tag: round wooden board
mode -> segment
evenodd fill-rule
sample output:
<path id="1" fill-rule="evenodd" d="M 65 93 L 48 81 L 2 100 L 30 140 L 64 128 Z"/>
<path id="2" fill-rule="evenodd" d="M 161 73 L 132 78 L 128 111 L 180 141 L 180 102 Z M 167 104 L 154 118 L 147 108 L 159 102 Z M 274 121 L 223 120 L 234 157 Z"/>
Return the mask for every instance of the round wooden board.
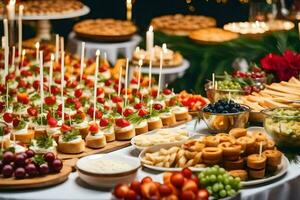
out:
<path id="1" fill-rule="evenodd" d="M 28 178 L 18 180 L 13 177 L 11 178 L 6 178 L 0 177 L 0 190 L 4 190 L 11 189 L 9 190 L 20 189 L 29 189 L 45 187 L 55 185 L 63 182 L 67 180 L 68 177 L 72 170 L 70 166 L 64 166 L 61 171 L 61 172 L 56 174 L 52 174 L 45 176 L 40 177 Z"/>

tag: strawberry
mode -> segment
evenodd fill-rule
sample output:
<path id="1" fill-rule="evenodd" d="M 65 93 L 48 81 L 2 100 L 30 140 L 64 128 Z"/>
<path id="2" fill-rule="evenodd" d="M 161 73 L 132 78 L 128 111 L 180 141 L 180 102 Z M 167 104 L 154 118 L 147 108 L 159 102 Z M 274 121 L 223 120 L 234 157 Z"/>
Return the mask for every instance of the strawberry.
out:
<path id="1" fill-rule="evenodd" d="M 77 110 L 80 109 L 81 105 L 82 104 L 78 101 L 77 100 L 74 104 L 74 108 Z"/>
<path id="2" fill-rule="evenodd" d="M 87 113 L 89 116 L 93 116 L 94 108 L 92 106 L 88 108 Z"/>
<path id="3" fill-rule="evenodd" d="M 156 110 L 160 110 L 164 107 L 160 104 L 153 104 L 153 108 Z"/>
<path id="4" fill-rule="evenodd" d="M 51 117 L 49 117 L 47 121 L 48 125 L 51 127 L 56 127 L 58 122 L 57 121 L 55 118 Z"/>
<path id="5" fill-rule="evenodd" d="M 109 79 L 105 81 L 105 86 L 111 86 L 109 85 L 113 84 L 113 80 Z"/>
<path id="6" fill-rule="evenodd" d="M 93 133 L 97 133 L 99 129 L 98 125 L 95 123 L 94 123 L 90 125 L 89 130 L 89 131 Z"/>
<path id="7" fill-rule="evenodd" d="M 102 88 L 97 88 L 97 93 L 96 91 L 97 96 L 98 96 L 104 93 L 104 89 Z"/>
<path id="8" fill-rule="evenodd" d="M 120 118 L 118 119 L 116 119 L 116 125 L 123 128 L 129 126 L 130 124 L 127 120 Z"/>
<path id="9" fill-rule="evenodd" d="M 60 88 L 59 88 L 56 86 L 51 86 L 51 93 L 54 95 L 56 95 L 60 93 Z"/>
<path id="10" fill-rule="evenodd" d="M 168 95 L 169 95 L 173 92 L 171 90 L 166 88 L 166 89 L 163 90 L 163 94 Z"/>
<path id="11" fill-rule="evenodd" d="M 138 80 L 134 78 L 129 82 L 132 84 L 138 84 Z"/>
<path id="12" fill-rule="evenodd" d="M 103 115 L 103 113 L 101 111 L 97 110 L 96 109 L 95 116 L 96 119 L 101 119 Z"/>
<path id="13" fill-rule="evenodd" d="M 112 96 L 112 101 L 115 103 L 122 102 L 122 98 L 119 96 L 114 96 L 113 98 Z"/>
<path id="14" fill-rule="evenodd" d="M 128 108 L 126 109 L 125 110 L 123 113 L 124 116 L 127 117 L 133 114 L 135 112 L 131 109 Z"/>
<path id="15" fill-rule="evenodd" d="M 13 120 L 13 114 L 11 113 L 5 113 L 3 116 L 3 120 L 7 123 L 11 123 Z"/>
<path id="16" fill-rule="evenodd" d="M 148 113 L 145 109 L 140 109 L 138 113 L 139 116 L 142 117 L 146 116 Z"/>
<path id="17" fill-rule="evenodd" d="M 138 103 L 134 105 L 134 108 L 137 109 L 141 109 L 143 105 L 142 103 Z"/>
<path id="18" fill-rule="evenodd" d="M 104 72 L 108 70 L 109 68 L 110 67 L 106 64 L 102 64 L 99 70 L 100 72 Z"/>
<path id="19" fill-rule="evenodd" d="M 19 102 L 24 104 L 28 104 L 29 102 L 29 98 L 27 94 L 28 93 L 19 93 L 17 96 L 18 103 Z"/>
<path id="20" fill-rule="evenodd" d="M 38 114 L 38 110 L 36 108 L 30 107 L 27 109 L 27 113 L 31 116 L 37 116 Z"/>
<path id="21" fill-rule="evenodd" d="M 56 97 L 54 96 L 47 96 L 49 97 L 45 97 L 44 102 L 45 100 L 45 104 L 50 105 L 54 105 L 56 102 Z"/>
<path id="22" fill-rule="evenodd" d="M 83 92 L 82 89 L 76 89 L 74 92 L 74 96 L 78 98 L 82 96 Z"/>
<path id="23" fill-rule="evenodd" d="M 100 127 L 105 127 L 109 124 L 109 120 L 106 118 L 102 118 L 100 121 Z"/>
<path id="24" fill-rule="evenodd" d="M 39 80 L 35 80 L 33 83 L 33 85 L 34 89 L 38 90 L 40 86 L 40 81 Z"/>
<path id="25" fill-rule="evenodd" d="M 103 104 L 105 103 L 105 99 L 100 97 L 98 99 L 97 97 L 97 102 Z"/>

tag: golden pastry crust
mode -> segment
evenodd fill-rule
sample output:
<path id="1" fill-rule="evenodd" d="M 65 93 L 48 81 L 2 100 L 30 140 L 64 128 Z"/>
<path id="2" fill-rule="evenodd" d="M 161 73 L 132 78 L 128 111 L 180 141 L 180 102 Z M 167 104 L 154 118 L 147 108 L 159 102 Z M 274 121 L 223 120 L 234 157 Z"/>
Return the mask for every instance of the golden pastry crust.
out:
<path id="1" fill-rule="evenodd" d="M 217 43 L 229 41 L 235 39 L 239 38 L 239 34 L 223 30 L 224 29 L 216 28 L 205 28 L 207 29 L 202 29 L 194 31 L 189 34 L 189 38 L 196 42 L 201 43 L 208 43 L 206 44 L 213 43 Z"/>
<path id="2" fill-rule="evenodd" d="M 247 135 L 247 129 L 243 128 L 234 128 L 229 131 L 229 135 L 234 137 L 235 138 L 239 138 Z"/>
<path id="3" fill-rule="evenodd" d="M 242 181 L 246 181 L 248 178 L 248 174 L 246 170 L 232 170 L 228 172 L 231 176 L 235 177 L 239 177 L 241 180 Z"/>
<path id="4" fill-rule="evenodd" d="M 263 169 L 264 169 L 266 165 L 266 160 L 267 160 L 266 156 L 262 154 L 262 155 L 257 154 L 253 154 L 247 157 L 247 166 L 252 169 L 258 169 L 256 170 Z"/>

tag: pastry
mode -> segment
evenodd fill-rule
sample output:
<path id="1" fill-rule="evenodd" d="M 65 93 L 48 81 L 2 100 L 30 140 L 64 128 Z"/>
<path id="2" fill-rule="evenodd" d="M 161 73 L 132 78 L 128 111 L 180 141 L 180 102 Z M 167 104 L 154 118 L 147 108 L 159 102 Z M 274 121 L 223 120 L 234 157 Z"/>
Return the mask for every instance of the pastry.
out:
<path id="1" fill-rule="evenodd" d="M 91 123 L 89 129 L 90 133 L 87 136 L 85 140 L 86 142 L 86 146 L 90 148 L 95 148 L 93 149 L 101 148 L 105 147 L 106 143 L 106 138 L 105 136 L 96 123 Z"/>
<path id="2" fill-rule="evenodd" d="M 62 125 L 61 132 L 62 130 L 62 134 L 59 138 L 58 143 L 58 151 L 62 153 L 71 154 L 77 154 L 83 152 L 85 149 L 85 143 L 80 134 L 78 130 L 72 130 L 70 126 L 69 128 L 67 125 Z"/>
<path id="3" fill-rule="evenodd" d="M 34 139 L 34 130 L 29 130 L 28 125 L 29 127 L 29 123 L 28 122 L 19 120 L 19 122 L 15 124 L 14 128 L 13 128 L 11 136 L 11 140 L 18 141 L 20 141 L 22 143 L 29 144 L 32 139 Z"/>
<path id="4" fill-rule="evenodd" d="M 182 121 L 187 120 L 189 119 L 189 115 L 188 110 L 186 107 L 175 106 L 177 107 L 173 107 L 171 110 L 175 115 L 176 121 Z"/>
<path id="5" fill-rule="evenodd" d="M 194 31 L 189 34 L 189 38 L 196 42 L 201 43 L 207 44 L 214 43 L 218 43 L 225 42 L 236 39 L 239 37 L 239 34 L 224 30 L 220 28 L 204 28 L 206 29 L 202 29 Z"/>
<path id="6" fill-rule="evenodd" d="M 247 135 L 247 129 L 241 128 L 234 128 L 229 131 L 229 135 L 234 137 L 235 138 L 239 138 Z"/>
<path id="7" fill-rule="evenodd" d="M 224 160 L 223 164 L 225 169 L 228 170 L 234 170 L 243 169 L 245 168 L 244 163 L 245 165 L 245 162 L 243 158 L 239 158 L 236 160 L 232 161 L 228 160 Z"/>
<path id="8" fill-rule="evenodd" d="M 154 116 L 150 117 L 147 121 L 148 125 L 148 129 L 149 131 L 162 128 L 163 126 L 161 118 L 158 116 Z"/>
<path id="9" fill-rule="evenodd" d="M 239 177 L 241 180 L 242 181 L 246 181 L 248 178 L 248 174 L 246 170 L 232 170 L 228 172 L 231 176 L 235 177 Z"/>
<path id="10" fill-rule="evenodd" d="M 261 179 L 265 177 L 265 168 L 261 169 L 255 170 L 254 169 L 250 169 L 248 170 L 249 174 L 249 177 L 253 179 Z"/>
<path id="11" fill-rule="evenodd" d="M 264 155 L 254 154 L 247 156 L 247 166 L 252 169 L 261 170 L 259 169 L 264 169 L 266 165 L 266 156 Z"/>
<path id="12" fill-rule="evenodd" d="M 113 125 L 111 121 L 107 118 L 102 118 L 100 121 L 100 130 L 102 131 L 106 138 L 106 142 L 111 142 L 115 140 L 115 133 Z"/>
<path id="13" fill-rule="evenodd" d="M 281 164 L 282 157 L 282 153 L 280 151 L 276 150 L 267 150 L 263 152 L 263 154 L 267 159 L 267 165 L 272 166 L 277 166 Z"/>
<path id="14" fill-rule="evenodd" d="M 130 122 L 124 119 L 120 118 L 118 119 L 116 119 L 115 122 L 116 126 L 115 127 L 115 134 L 116 140 L 129 140 L 135 136 L 136 135 L 134 127 Z"/>

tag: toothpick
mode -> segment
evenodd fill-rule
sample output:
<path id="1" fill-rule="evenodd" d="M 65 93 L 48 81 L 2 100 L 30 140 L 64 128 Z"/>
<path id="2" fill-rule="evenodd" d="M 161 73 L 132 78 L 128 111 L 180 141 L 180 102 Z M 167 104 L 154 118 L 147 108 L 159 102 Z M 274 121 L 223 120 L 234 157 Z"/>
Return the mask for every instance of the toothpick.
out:
<path id="1" fill-rule="evenodd" d="M 127 94 L 128 87 L 128 74 L 129 60 L 130 59 L 126 58 L 126 64 L 125 79 L 125 109 L 127 105 L 128 93 Z"/>
<path id="2" fill-rule="evenodd" d="M 61 93 L 62 109 L 62 125 L 64 122 L 64 113 L 65 109 L 64 96 L 63 87 L 64 89 L 64 51 L 62 51 L 61 54 Z"/>
<path id="3" fill-rule="evenodd" d="M 141 74 L 141 68 L 143 64 L 143 60 L 141 58 L 139 61 L 138 75 L 138 84 L 137 88 L 138 92 L 140 88 Z"/>
<path id="4" fill-rule="evenodd" d="M 8 82 L 6 85 L 6 110 L 8 110 L 8 98 L 9 96 L 8 95 L 9 91 Z"/>
<path id="5" fill-rule="evenodd" d="M 119 74 L 118 87 L 118 95 L 119 97 L 121 93 L 121 89 L 122 85 L 121 86 L 122 79 L 121 81 L 122 77 L 122 65 L 119 69 Z"/>
<path id="6" fill-rule="evenodd" d="M 149 86 L 148 90 L 151 91 L 152 79 L 152 66 L 153 52 L 153 48 L 151 48 L 150 53 L 149 69 L 149 76 L 148 74 L 149 82 Z"/>
<path id="7" fill-rule="evenodd" d="M 212 73 L 212 78 L 213 88 L 216 89 L 215 84 L 215 75 L 216 74 Z"/>
<path id="8" fill-rule="evenodd" d="M 12 60 L 11 67 L 13 70 L 17 70 L 15 68 L 15 52 L 16 50 L 14 45 L 12 48 Z"/>
<path id="9" fill-rule="evenodd" d="M 262 151 L 262 141 L 260 142 L 259 151 L 259 157 L 261 157 Z"/>
<path id="10" fill-rule="evenodd" d="M 99 63 L 100 52 L 98 49 L 96 52 L 96 67 L 94 77 L 94 103 L 93 118 L 94 123 L 96 120 L 96 105 L 97 89 L 97 81 L 98 77 Z"/>

